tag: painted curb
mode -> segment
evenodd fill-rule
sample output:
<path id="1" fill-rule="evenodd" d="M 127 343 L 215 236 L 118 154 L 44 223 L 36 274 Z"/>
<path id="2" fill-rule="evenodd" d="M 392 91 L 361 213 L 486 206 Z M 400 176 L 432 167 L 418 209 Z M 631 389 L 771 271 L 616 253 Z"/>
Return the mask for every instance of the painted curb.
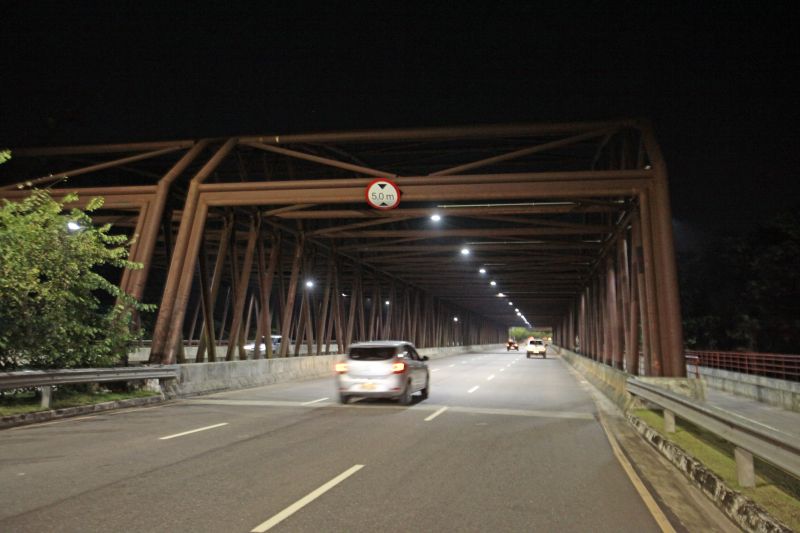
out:
<path id="1" fill-rule="evenodd" d="M 770 532 L 791 533 L 793 530 L 772 516 L 764 509 L 752 500 L 727 486 L 722 479 L 678 446 L 668 440 L 636 416 L 627 413 L 627 420 L 641 436 L 682 472 L 687 479 L 698 488 L 731 520 L 746 531 L 764 533 Z"/>
<path id="2" fill-rule="evenodd" d="M 149 405 L 161 403 L 167 400 L 160 395 L 154 395 L 149 397 L 128 399 L 74 407 L 16 415 L 11 415 L 0 418 L 0 429 L 5 429 L 13 427 L 44 422 L 116 409 Z"/>

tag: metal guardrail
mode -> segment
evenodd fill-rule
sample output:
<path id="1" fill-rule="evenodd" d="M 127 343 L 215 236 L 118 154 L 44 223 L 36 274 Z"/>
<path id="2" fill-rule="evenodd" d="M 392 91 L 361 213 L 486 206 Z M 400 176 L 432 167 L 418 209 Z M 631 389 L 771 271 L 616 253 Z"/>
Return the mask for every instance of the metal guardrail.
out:
<path id="1" fill-rule="evenodd" d="M 0 390 L 72 384 L 154 379 L 174 379 L 178 377 L 178 367 L 174 365 L 162 365 L 164 366 L 91 369 L 35 370 L 0 373 Z"/>
<path id="2" fill-rule="evenodd" d="M 735 455 L 739 484 L 744 487 L 753 487 L 755 482 L 752 457 L 756 456 L 800 479 L 800 444 L 796 437 L 764 426 L 757 425 L 743 417 L 706 405 L 701 405 L 691 399 L 643 382 L 634 378 L 628 378 L 626 387 L 628 392 L 658 405 L 664 409 L 666 432 L 674 432 L 674 417 L 677 416 L 714 433 L 737 447 Z"/>
<path id="3" fill-rule="evenodd" d="M 703 367 L 716 368 L 736 372 L 792 381 L 800 381 L 800 355 L 792 354 L 782 354 L 747 352 L 733 352 L 698 350 L 686 350 L 686 356 L 692 363 Z"/>

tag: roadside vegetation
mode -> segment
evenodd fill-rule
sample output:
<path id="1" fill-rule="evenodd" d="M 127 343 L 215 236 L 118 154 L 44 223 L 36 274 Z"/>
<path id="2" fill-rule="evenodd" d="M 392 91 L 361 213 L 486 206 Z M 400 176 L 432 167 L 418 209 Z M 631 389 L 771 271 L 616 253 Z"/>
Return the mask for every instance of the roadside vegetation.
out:
<path id="1" fill-rule="evenodd" d="M 661 411 L 645 410 L 638 410 L 633 413 L 667 439 L 677 445 L 720 477 L 727 486 L 741 493 L 760 505 L 776 518 L 795 530 L 800 532 L 800 481 L 762 461 L 755 459 L 756 483 L 755 488 L 743 488 L 738 485 L 733 449 L 733 445 L 706 431 L 686 421 L 676 418 L 676 433 L 663 432 L 664 422 Z"/>
<path id="2" fill-rule="evenodd" d="M 679 254 L 678 262 L 685 341 L 688 348 L 705 350 L 737 350 L 792 354 L 800 352 L 800 276 L 800 205 L 795 208 L 773 213 L 747 234 L 734 236 L 718 236 L 692 251 Z"/>
<path id="3" fill-rule="evenodd" d="M 103 275 L 142 267 L 128 260 L 130 242 L 127 236 L 112 234 L 110 224 L 95 226 L 89 214 L 103 206 L 103 198 L 91 198 L 83 209 L 72 207 L 78 200 L 77 194 L 69 194 L 57 200 L 46 190 L 33 189 L 27 197 L 16 203 L 4 199 L 0 205 L 0 347 L 0 371 L 113 366 L 119 362 L 137 336 L 131 320 L 133 312 L 153 309 L 152 305 L 143 305 L 123 292 Z"/>
<path id="4" fill-rule="evenodd" d="M 147 390 L 113 391 L 105 389 L 93 390 L 86 388 L 63 387 L 54 391 L 50 409 L 43 409 L 40 405 L 40 395 L 32 390 L 21 391 L 14 394 L 8 394 L 0 396 L 0 416 L 9 416 L 88 405 L 134 398 L 151 397 L 159 393 Z"/>

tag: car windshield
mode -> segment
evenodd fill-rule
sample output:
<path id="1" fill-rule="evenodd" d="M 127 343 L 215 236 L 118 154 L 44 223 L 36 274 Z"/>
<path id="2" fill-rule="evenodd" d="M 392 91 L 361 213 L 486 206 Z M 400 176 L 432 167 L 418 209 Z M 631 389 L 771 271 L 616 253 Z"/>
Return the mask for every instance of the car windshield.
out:
<path id="1" fill-rule="evenodd" d="M 529 344 L 532 345 L 541 345 L 543 344 L 542 341 L 538 340 L 531 340 Z"/>
<path id="2" fill-rule="evenodd" d="M 386 360 L 394 357 L 397 352 L 396 347 L 353 347 L 350 351 L 349 358 L 355 360 Z"/>

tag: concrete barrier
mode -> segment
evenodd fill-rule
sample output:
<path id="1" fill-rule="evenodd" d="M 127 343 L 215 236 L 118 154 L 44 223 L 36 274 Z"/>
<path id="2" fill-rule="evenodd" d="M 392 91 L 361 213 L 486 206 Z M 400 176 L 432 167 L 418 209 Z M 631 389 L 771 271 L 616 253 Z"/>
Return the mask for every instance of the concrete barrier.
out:
<path id="1" fill-rule="evenodd" d="M 589 358 L 558 346 L 552 345 L 562 357 L 616 404 L 625 411 L 634 406 L 633 402 L 637 402 L 626 390 L 626 381 L 630 374 L 593 360 Z M 703 380 L 691 378 L 669 378 L 636 376 L 642 381 L 656 385 L 681 395 L 696 399 L 705 399 L 705 385 Z"/>
<path id="2" fill-rule="evenodd" d="M 227 361 L 210 363 L 190 363 L 179 365 L 179 376 L 165 393 L 170 396 L 185 396 L 232 389 L 247 388 L 297 380 L 333 376 L 333 367 L 338 355 L 322 355 L 267 359 Z M 431 360 L 461 353 L 477 352 L 502 348 L 499 344 L 477 346 L 457 346 L 419 349 L 418 354 L 428 356 Z"/>
<path id="3" fill-rule="evenodd" d="M 700 374 L 709 387 L 753 399 L 771 405 L 796 412 L 800 412 L 800 383 L 754 375 L 746 374 L 708 367 L 699 367 Z"/>

